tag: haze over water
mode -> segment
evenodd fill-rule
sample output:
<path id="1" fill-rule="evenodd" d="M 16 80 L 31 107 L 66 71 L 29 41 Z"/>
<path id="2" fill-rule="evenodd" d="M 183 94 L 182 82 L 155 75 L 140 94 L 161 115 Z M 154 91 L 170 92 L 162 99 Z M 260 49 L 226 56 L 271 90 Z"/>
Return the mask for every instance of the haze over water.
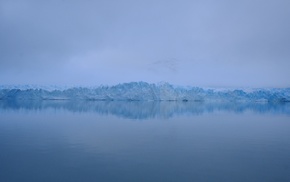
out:
<path id="1" fill-rule="evenodd" d="M 92 181 L 111 182 L 146 181 L 181 181 L 290 182 L 290 69 L 290 0 L 245 0 L 241 1 L 223 0 L 145 0 L 94 1 L 66 0 L 59 1 L 13 0 L 0 0 L 0 182 Z"/>

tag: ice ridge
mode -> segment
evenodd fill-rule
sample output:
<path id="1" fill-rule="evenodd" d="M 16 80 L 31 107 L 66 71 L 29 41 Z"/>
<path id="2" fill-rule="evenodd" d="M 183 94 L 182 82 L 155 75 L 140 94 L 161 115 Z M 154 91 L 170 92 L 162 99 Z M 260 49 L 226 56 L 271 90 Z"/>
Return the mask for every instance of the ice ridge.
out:
<path id="1" fill-rule="evenodd" d="M 152 84 L 144 82 L 132 82 L 128 83 L 124 83 L 112 86 L 84 87 L 76 87 L 66 88 L 54 87 L 53 89 L 50 87 L 27 86 L 23 87 L 17 86 L 9 86 L 11 87 L 0 86 L 0 100 L 8 100 L 12 99 L 17 100 L 103 100 L 111 101 L 115 100 L 120 101 L 234 101 L 245 102 L 249 101 L 260 102 L 290 102 L 290 88 L 255 89 L 248 90 L 240 89 L 208 89 L 197 87 L 179 87 L 166 83 Z"/>

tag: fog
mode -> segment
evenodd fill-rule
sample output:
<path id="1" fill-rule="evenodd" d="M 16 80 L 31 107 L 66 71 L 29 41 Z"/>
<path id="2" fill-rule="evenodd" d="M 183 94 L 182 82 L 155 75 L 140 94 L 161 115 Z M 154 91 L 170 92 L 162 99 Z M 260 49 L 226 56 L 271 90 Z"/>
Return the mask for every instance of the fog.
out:
<path id="1" fill-rule="evenodd" d="M 114 84 L 122 82 L 143 81 L 156 83 L 163 81 L 181 85 L 220 87 L 290 87 L 290 10 L 290 0 L 252 0 L 236 1 L 224 0 L 216 1 L 212 0 L 152 1 L 125 0 L 121 1 L 73 1 L 65 0 L 61 1 L 5 0 L 0 0 L 0 84 L 52 84 L 61 85 L 66 84 L 85 85 Z"/>

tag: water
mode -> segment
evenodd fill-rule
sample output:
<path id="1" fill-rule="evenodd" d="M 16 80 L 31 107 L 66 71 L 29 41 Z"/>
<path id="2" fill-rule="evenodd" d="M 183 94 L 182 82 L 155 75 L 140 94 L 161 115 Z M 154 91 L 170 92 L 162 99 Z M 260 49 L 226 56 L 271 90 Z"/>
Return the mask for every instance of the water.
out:
<path id="1" fill-rule="evenodd" d="M 290 180 L 290 104 L 240 103 L 209 103 L 187 102 L 74 102 L 56 101 L 35 102 L 29 101 L 8 102 L 0 101 L 0 181 L 6 182 L 61 181 L 166 181 L 263 181 L 285 182 Z"/>

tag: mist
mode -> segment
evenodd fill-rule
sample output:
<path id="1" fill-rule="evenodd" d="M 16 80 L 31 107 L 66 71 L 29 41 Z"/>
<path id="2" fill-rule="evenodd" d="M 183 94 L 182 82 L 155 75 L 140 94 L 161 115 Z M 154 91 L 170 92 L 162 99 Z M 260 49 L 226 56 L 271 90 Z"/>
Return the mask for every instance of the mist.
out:
<path id="1" fill-rule="evenodd" d="M 173 84 L 182 85 L 218 87 L 290 87 L 290 33 L 290 1 L 286 0 L 257 0 L 233 1 L 227 0 L 215 1 L 211 0 L 207 1 L 190 0 L 178 1 L 133 1 L 128 0 L 118 1 L 51 1 L 17 0 L 13 1 L 5 0 L 0 0 L 0 84 L 52 84 L 61 85 L 65 84 L 86 85 L 114 84 L 133 81 L 160 82 L 169 82 Z"/>

